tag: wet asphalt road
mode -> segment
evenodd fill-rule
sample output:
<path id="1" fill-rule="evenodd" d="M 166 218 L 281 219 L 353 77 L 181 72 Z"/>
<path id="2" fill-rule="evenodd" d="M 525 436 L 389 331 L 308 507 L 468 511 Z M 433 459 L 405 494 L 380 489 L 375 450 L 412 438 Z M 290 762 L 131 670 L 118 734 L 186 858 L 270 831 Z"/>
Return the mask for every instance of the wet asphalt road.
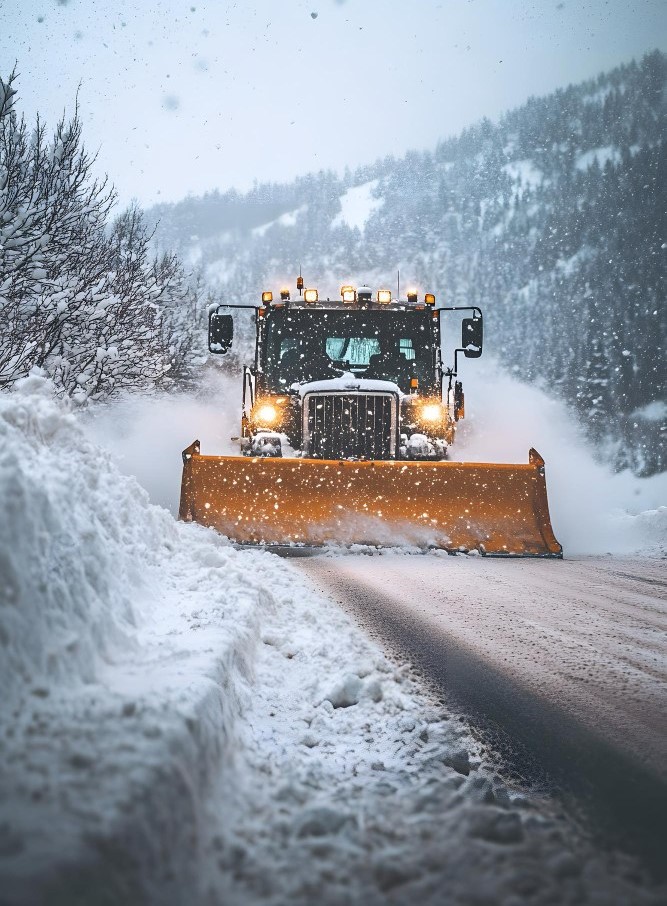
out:
<path id="1" fill-rule="evenodd" d="M 386 647 L 408 660 L 476 726 L 510 773 L 527 782 L 549 786 L 610 842 L 639 855 L 659 876 L 666 877 L 667 825 L 667 561 L 644 558 L 582 558 L 563 561 L 495 560 L 484 558 L 385 554 L 381 556 L 316 556 L 293 561 L 325 593 L 334 598 Z"/>

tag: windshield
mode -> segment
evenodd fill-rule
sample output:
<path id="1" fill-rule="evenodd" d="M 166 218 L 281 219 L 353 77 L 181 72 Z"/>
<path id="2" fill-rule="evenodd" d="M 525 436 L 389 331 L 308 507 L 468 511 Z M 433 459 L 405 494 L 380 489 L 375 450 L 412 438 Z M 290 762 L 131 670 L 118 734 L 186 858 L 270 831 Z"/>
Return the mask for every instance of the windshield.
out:
<path id="1" fill-rule="evenodd" d="M 420 384 L 433 385 L 435 379 L 433 334 L 429 312 L 298 310 L 273 311 L 267 323 L 264 368 L 269 386 L 276 390 L 287 390 L 292 384 L 332 378 L 348 371 L 362 378 L 395 381 L 404 392 L 409 391 L 411 377 L 417 377 Z"/>

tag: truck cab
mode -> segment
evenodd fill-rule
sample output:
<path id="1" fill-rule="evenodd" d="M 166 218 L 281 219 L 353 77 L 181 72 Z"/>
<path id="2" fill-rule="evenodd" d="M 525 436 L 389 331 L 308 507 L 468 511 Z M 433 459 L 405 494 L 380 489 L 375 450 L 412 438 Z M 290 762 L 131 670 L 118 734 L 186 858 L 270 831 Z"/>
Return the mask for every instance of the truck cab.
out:
<path id="1" fill-rule="evenodd" d="M 456 421 L 463 416 L 463 394 L 460 382 L 453 382 L 455 369 L 442 369 L 440 312 L 451 309 L 435 308 L 435 296 L 427 293 L 422 301 L 412 292 L 405 301 L 393 300 L 389 291 L 343 286 L 340 300 L 320 300 L 318 290 L 306 289 L 302 298 L 292 301 L 286 289 L 275 302 L 271 291 L 265 291 L 256 312 L 255 364 L 244 367 L 242 410 L 241 453 L 253 456 L 292 456 L 331 460 L 444 459 L 454 436 Z M 210 310 L 209 349 L 218 354 L 231 348 L 234 321 L 224 305 Z M 461 353 L 474 356 L 481 354 L 482 320 L 481 310 L 472 308 L 473 317 L 465 319 Z"/>

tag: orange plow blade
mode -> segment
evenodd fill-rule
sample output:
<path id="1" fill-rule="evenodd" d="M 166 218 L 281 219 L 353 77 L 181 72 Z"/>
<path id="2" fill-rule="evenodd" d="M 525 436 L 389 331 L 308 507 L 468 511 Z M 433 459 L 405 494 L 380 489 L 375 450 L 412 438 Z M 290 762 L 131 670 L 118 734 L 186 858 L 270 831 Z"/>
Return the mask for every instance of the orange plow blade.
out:
<path id="1" fill-rule="evenodd" d="M 183 452 L 184 463 L 179 518 L 211 526 L 238 543 L 320 545 L 332 542 L 342 544 L 431 546 L 453 551 L 475 550 L 488 555 L 562 557 L 562 550 L 553 533 L 548 510 L 544 462 L 537 452 L 531 449 L 528 464 L 500 464 L 410 461 L 335 461 L 289 458 L 255 458 L 200 455 L 198 440 Z"/>

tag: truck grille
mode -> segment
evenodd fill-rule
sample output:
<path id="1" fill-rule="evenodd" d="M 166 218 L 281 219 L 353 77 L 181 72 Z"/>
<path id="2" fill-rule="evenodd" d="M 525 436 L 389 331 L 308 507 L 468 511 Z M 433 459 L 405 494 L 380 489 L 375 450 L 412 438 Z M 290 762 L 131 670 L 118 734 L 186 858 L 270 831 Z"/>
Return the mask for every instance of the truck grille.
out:
<path id="1" fill-rule="evenodd" d="M 390 459 L 396 456 L 398 402 L 396 394 L 379 392 L 342 394 L 333 392 L 306 394 L 304 402 L 304 450 L 307 456 L 326 459 Z"/>

